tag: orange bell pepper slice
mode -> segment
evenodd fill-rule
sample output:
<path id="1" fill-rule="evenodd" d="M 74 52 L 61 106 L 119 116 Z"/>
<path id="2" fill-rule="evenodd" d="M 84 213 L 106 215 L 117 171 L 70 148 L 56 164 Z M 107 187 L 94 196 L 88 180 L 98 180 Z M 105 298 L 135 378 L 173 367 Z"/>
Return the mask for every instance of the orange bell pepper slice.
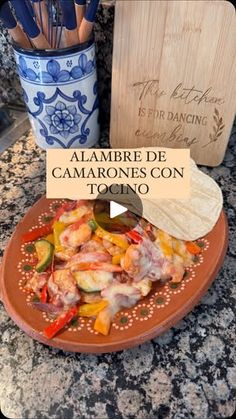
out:
<path id="1" fill-rule="evenodd" d="M 108 306 L 98 313 L 98 314 L 94 324 L 94 330 L 106 336 L 108 335 L 110 330 L 112 319 L 112 315 L 110 310 Z"/>
<path id="2" fill-rule="evenodd" d="M 186 242 L 185 245 L 186 243 L 186 247 L 189 252 L 190 253 L 194 255 L 199 254 L 201 251 L 201 249 L 196 243 L 192 242 Z"/>

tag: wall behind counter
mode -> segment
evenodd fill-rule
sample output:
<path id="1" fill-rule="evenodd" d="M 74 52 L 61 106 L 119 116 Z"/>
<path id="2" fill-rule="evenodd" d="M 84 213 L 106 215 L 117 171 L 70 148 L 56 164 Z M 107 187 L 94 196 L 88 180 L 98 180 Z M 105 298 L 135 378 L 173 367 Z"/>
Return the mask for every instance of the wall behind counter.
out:
<path id="1" fill-rule="evenodd" d="M 97 54 L 97 63 L 99 87 L 101 125 L 106 125 L 109 123 L 110 115 L 110 103 L 111 81 L 112 55 L 113 28 L 114 24 L 114 0 L 104 0 L 100 6 L 97 14 L 97 18 L 95 26 L 95 34 Z M 22 92 L 17 72 L 14 58 L 14 54 L 7 31 L 2 26 L 0 22 L 0 105 L 6 103 L 23 104 Z"/>

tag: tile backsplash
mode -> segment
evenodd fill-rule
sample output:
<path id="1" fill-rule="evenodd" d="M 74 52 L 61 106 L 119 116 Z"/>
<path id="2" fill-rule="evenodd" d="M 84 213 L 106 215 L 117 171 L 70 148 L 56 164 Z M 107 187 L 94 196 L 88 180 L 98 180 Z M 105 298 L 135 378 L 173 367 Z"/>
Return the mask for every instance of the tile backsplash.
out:
<path id="1" fill-rule="evenodd" d="M 99 85 L 100 111 L 101 125 L 109 123 L 110 115 L 110 102 L 111 80 L 112 56 L 113 27 L 114 25 L 114 1 L 105 1 L 100 6 L 97 15 L 97 20 L 95 26 L 95 35 L 97 51 L 97 65 Z M 6 103 L 23 104 L 22 92 L 17 72 L 14 56 L 14 54 L 7 31 L 2 27 L 0 22 L 0 105 Z"/>

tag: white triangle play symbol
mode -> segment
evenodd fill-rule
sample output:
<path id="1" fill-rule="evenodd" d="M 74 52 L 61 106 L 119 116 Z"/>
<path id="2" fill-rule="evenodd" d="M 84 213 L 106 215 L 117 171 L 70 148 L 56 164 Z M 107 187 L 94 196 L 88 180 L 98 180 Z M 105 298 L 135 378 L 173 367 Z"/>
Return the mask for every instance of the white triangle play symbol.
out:
<path id="1" fill-rule="evenodd" d="M 121 205 L 116 202 L 112 201 L 110 201 L 110 218 L 113 218 L 127 211 L 127 208 Z"/>

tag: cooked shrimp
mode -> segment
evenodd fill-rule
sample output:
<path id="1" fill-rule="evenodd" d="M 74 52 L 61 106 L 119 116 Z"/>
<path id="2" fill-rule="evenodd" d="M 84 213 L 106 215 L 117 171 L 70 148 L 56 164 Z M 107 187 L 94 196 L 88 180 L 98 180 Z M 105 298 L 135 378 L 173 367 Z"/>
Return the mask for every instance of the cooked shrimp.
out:
<path id="1" fill-rule="evenodd" d="M 121 260 L 121 267 L 127 272 L 129 276 L 136 279 L 137 281 L 142 279 L 143 277 L 147 275 L 151 267 L 151 261 L 145 247 L 141 244 L 131 244 L 126 251 L 124 256 Z"/>
<path id="2" fill-rule="evenodd" d="M 48 288 L 50 296 L 60 300 L 64 305 L 71 305 L 79 301 L 80 295 L 76 283 L 75 279 L 69 270 L 65 269 L 59 270 L 54 272 L 50 277 L 48 281 Z"/>
<path id="3" fill-rule="evenodd" d="M 105 249 L 102 243 L 96 240 L 91 239 L 91 240 L 88 241 L 81 246 L 81 250 L 80 251 L 84 253 L 91 252 L 105 252 Z"/>
<path id="4" fill-rule="evenodd" d="M 182 274 L 174 264 L 172 259 L 170 260 L 165 256 L 160 248 L 148 239 L 144 238 L 142 242 L 136 245 L 130 245 L 121 261 L 121 265 L 126 272 L 136 281 L 140 281 L 142 279 L 147 276 L 150 280 L 154 281 L 159 280 L 165 280 L 169 279 L 176 274 L 178 270 L 178 277 Z"/>
<path id="5" fill-rule="evenodd" d="M 103 244 L 104 248 L 108 251 L 110 255 L 114 256 L 120 254 L 124 252 L 124 251 L 125 250 L 120 247 L 111 243 L 111 242 L 105 239 L 103 239 Z"/>
<path id="6" fill-rule="evenodd" d="M 60 217 L 59 220 L 60 221 L 66 224 L 72 224 L 81 219 L 85 214 L 86 216 L 90 214 L 92 218 L 93 205 L 93 201 L 87 201 L 83 200 L 85 201 L 78 201 L 77 204 L 78 205 L 77 208 L 76 208 L 71 211 L 64 212 Z"/>
<path id="7" fill-rule="evenodd" d="M 190 266 L 192 263 L 192 256 L 187 250 L 186 245 L 183 241 L 175 239 L 165 232 L 158 230 L 157 234 L 157 238 L 155 242 L 155 245 L 160 248 L 166 257 L 171 263 L 166 265 L 166 275 L 171 277 L 171 282 L 179 283 L 183 279 L 184 271 L 185 271 L 184 267 Z"/>
<path id="8" fill-rule="evenodd" d="M 180 257 L 182 261 L 182 263 L 185 267 L 190 266 L 193 262 L 193 258 L 191 254 L 187 250 L 185 242 L 182 242 L 184 241 L 173 238 L 172 239 L 173 243 L 173 247 L 174 253 Z M 180 259 L 179 260 L 180 262 Z"/>
<path id="9" fill-rule="evenodd" d="M 171 275 L 171 282 L 174 283 L 178 283 L 182 281 L 184 274 L 185 271 L 182 258 L 180 256 L 176 255 L 174 255 L 173 258 L 173 263 L 174 264 L 170 265 L 169 272 L 170 277 Z"/>
<path id="10" fill-rule="evenodd" d="M 96 271 L 115 272 L 121 272 L 122 270 L 122 268 L 121 267 L 117 265 L 113 265 L 112 263 L 100 262 L 79 262 L 81 263 L 77 263 L 71 270 L 75 271 L 80 271 L 91 270 Z"/>
<path id="11" fill-rule="evenodd" d="M 92 234 L 92 230 L 88 224 L 87 223 L 83 223 L 78 226 L 76 225 L 77 223 L 74 224 L 68 227 L 61 233 L 60 237 L 60 241 L 61 245 L 67 248 L 76 248 L 78 247 L 89 240 L 90 240 Z"/>
<path id="12" fill-rule="evenodd" d="M 109 302 L 109 307 L 111 308 L 113 315 L 117 312 L 122 308 L 124 307 L 128 308 L 134 306 L 141 297 L 141 293 L 138 289 L 131 285 L 125 284 L 115 283 L 103 290 L 101 293 L 102 298 L 103 298 Z"/>
<path id="13" fill-rule="evenodd" d="M 66 268 L 70 268 L 72 270 L 78 270 L 77 267 L 78 264 L 83 263 L 103 262 L 111 262 L 111 257 L 108 253 L 102 252 L 92 252 L 84 253 L 80 252 L 73 256 L 66 265 Z"/>
<path id="14" fill-rule="evenodd" d="M 26 290 L 35 292 L 38 296 L 40 296 L 40 292 L 46 283 L 49 276 L 49 273 L 45 272 L 41 273 L 35 272 L 32 277 L 28 280 L 25 286 Z"/>
<path id="15" fill-rule="evenodd" d="M 55 252 L 55 255 L 57 259 L 64 261 L 69 261 L 76 253 L 76 249 L 70 248 L 67 248 L 63 249 L 63 250 L 59 252 Z"/>

